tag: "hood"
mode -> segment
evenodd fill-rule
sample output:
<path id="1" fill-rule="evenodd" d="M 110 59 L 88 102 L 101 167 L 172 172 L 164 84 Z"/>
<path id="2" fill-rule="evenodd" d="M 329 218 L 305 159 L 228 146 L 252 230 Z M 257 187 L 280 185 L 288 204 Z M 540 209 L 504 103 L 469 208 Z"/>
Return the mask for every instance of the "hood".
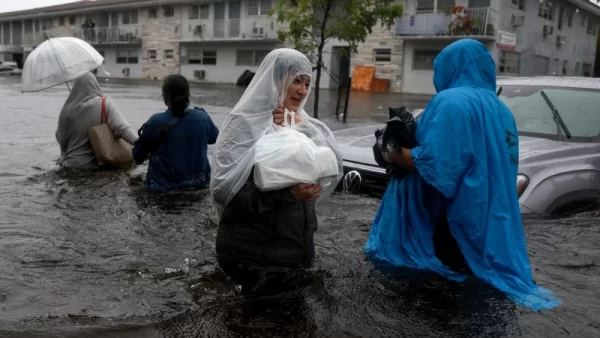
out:
<path id="1" fill-rule="evenodd" d="M 560 159 L 564 160 L 573 157 L 577 157 L 594 154 L 600 154 L 600 144 L 596 143 L 563 142 L 544 138 L 521 136 L 519 138 L 519 162 L 520 166 L 532 165 L 541 162 L 550 161 Z"/>
<path id="2" fill-rule="evenodd" d="M 434 60 L 434 78 L 433 80 L 435 88 L 438 93 L 447 89 L 460 87 L 483 88 L 495 91 L 496 87 L 496 68 L 492 56 L 486 47 L 478 41 L 469 38 L 459 40 L 444 48 Z"/>

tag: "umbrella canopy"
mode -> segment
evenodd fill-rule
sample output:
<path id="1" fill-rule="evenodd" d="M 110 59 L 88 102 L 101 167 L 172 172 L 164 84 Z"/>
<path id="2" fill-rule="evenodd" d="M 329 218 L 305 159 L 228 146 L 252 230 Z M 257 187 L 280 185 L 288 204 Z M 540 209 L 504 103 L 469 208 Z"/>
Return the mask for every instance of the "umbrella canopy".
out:
<path id="1" fill-rule="evenodd" d="M 26 60 L 22 73 L 22 92 L 34 92 L 46 89 L 75 79 L 80 76 L 97 68 L 102 65 L 104 58 L 90 45 L 86 42 L 80 39 L 71 37 L 62 37 L 58 38 L 52 38 L 47 40 L 33 50 Z"/>

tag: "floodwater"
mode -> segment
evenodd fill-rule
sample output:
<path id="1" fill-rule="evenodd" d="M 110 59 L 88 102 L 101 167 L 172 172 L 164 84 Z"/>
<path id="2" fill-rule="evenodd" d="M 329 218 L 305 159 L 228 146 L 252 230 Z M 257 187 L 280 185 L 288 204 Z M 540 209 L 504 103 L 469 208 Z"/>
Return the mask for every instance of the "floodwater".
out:
<path id="1" fill-rule="evenodd" d="M 235 337 L 240 336 L 319 337 L 600 337 L 600 216 L 595 212 L 559 220 L 526 219 L 525 224 L 529 251 L 536 282 L 554 291 L 565 303 L 555 309 L 538 313 L 517 307 L 494 289 L 474 279 L 458 285 L 433 275 L 393 271 L 382 273 L 365 260 L 362 250 L 379 201 L 365 196 L 337 194 L 318 207 L 320 227 L 316 237 L 318 258 L 309 276 L 295 292 L 267 299 L 244 302 L 217 267 L 214 252 L 216 221 L 207 192 L 151 196 L 141 189 L 146 166 L 139 166 L 127 171 L 82 173 L 59 170 L 56 164 L 59 152 L 54 136 L 58 113 L 68 93 L 62 86 L 36 94 L 20 94 L 17 79 L 0 79 L 0 266 L 0 337 Z M 133 85 L 102 83 L 107 95 L 113 98 L 134 127 L 140 126 L 151 114 L 163 110 L 158 84 Z M 193 89 L 194 104 L 206 107 L 218 125 L 243 91 L 232 86 L 198 86 Z M 353 97 L 352 108 L 361 106 L 378 120 L 387 114 L 379 106 L 402 104 L 399 96 L 387 94 L 372 100 L 368 95 Z M 351 125 L 364 124 L 358 111 L 350 111 Z M 345 127 L 329 115 L 324 119 L 335 128 Z M 321 112 L 331 111 L 331 104 L 323 104 Z M 420 98 L 404 98 L 418 105 Z"/>

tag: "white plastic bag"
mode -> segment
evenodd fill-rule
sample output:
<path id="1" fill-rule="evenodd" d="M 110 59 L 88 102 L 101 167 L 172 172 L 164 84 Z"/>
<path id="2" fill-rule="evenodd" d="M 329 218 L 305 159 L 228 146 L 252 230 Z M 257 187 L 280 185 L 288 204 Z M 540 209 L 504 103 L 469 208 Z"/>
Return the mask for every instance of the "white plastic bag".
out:
<path id="1" fill-rule="evenodd" d="M 339 173 L 338 161 L 336 155 L 331 148 L 318 146 L 310 138 L 294 129 L 293 112 L 291 113 L 292 126 L 288 127 L 282 127 L 277 131 L 266 135 L 260 138 L 255 145 L 254 170 L 254 182 L 259 190 L 266 191 L 283 189 L 300 183 L 319 184 L 324 188 L 330 184 L 329 180 L 335 180 Z M 286 109 L 286 122 L 288 113 Z"/>

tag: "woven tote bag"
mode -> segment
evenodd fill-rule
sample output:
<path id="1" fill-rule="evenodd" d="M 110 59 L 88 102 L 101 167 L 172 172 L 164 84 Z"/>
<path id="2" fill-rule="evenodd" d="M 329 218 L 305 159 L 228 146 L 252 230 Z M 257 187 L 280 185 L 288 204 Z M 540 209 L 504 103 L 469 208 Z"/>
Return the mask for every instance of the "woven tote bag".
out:
<path id="1" fill-rule="evenodd" d="M 95 127 L 91 127 L 88 131 L 91 145 L 99 165 L 120 166 L 130 165 L 133 163 L 132 146 L 123 140 L 115 138 L 111 130 L 106 110 L 105 97 L 102 97 L 101 120 L 101 124 Z"/>

